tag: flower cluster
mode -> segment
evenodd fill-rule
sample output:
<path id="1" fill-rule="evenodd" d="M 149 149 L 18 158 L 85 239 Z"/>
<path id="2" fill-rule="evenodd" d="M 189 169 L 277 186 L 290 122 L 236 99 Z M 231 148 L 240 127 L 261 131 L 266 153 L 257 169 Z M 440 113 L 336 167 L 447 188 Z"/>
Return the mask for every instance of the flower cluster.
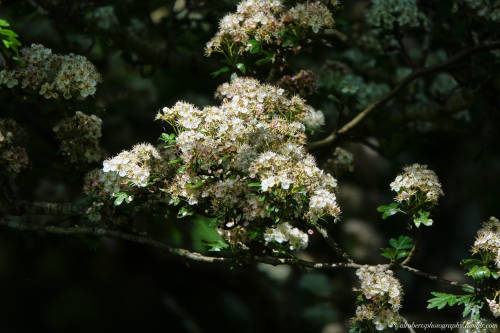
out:
<path id="1" fill-rule="evenodd" d="M 4 85 L 8 88 L 13 88 L 17 86 L 23 89 L 36 92 L 48 99 L 57 99 L 61 97 L 68 99 L 74 98 L 79 99 L 83 99 L 96 93 L 96 85 L 100 80 L 100 76 L 94 65 L 83 56 L 74 54 L 64 55 L 53 54 L 51 50 L 39 44 L 32 44 L 29 48 L 27 47 L 20 50 L 20 58 L 25 66 L 11 69 L 5 69 L 0 71 L 0 85 Z"/>
<path id="2" fill-rule="evenodd" d="M 231 44 L 231 52 L 235 51 L 239 54 L 246 52 L 252 47 L 252 41 L 256 41 L 260 44 L 275 45 L 280 45 L 284 44 L 283 33 L 287 26 L 291 24 L 305 31 L 319 32 L 321 29 L 332 28 L 334 24 L 334 20 L 331 13 L 325 5 L 318 1 L 304 4 L 300 3 L 293 7 L 287 10 L 280 0 L 244 0 L 238 4 L 236 13 L 229 14 L 222 18 L 219 24 L 219 29 L 215 36 L 207 43 L 206 48 L 207 55 L 211 55 L 214 51 L 221 52 L 225 52 L 224 47 Z"/>
<path id="3" fill-rule="evenodd" d="M 70 163 L 75 165 L 86 164 L 99 161 L 102 155 L 101 149 L 99 147 L 99 140 L 102 135 L 101 130 L 102 124 L 102 120 L 95 115 L 87 115 L 78 110 L 73 117 L 69 117 L 62 120 L 53 128 L 57 138 L 61 142 L 60 146 L 60 150 L 62 154 Z"/>
<path id="4" fill-rule="evenodd" d="M 312 71 L 306 70 L 302 70 L 293 76 L 287 75 L 284 76 L 279 80 L 278 85 L 282 87 L 290 93 L 293 94 L 298 94 L 303 97 L 314 94 L 317 90 L 317 85 L 316 83 L 317 79 L 315 75 Z"/>
<path id="5" fill-rule="evenodd" d="M 340 147 L 336 147 L 336 148 L 333 154 L 333 158 L 328 159 L 327 163 L 333 167 L 335 174 L 340 173 L 345 171 L 354 172 L 354 155 L 350 152 Z"/>
<path id="6" fill-rule="evenodd" d="M 472 248 L 472 253 L 478 253 L 482 251 L 492 252 L 495 262 L 500 271 L 500 222 L 497 218 L 492 216 L 489 220 L 483 223 L 482 228 L 478 231 L 476 239 Z"/>
<path id="7" fill-rule="evenodd" d="M 495 299 L 491 299 L 493 300 L 486 299 L 489 306 L 490 310 L 495 318 L 499 318 L 500 316 L 500 304 L 495 301 Z"/>
<path id="8" fill-rule="evenodd" d="M 197 209 L 201 213 L 217 217 L 225 228 L 232 228 L 238 225 L 270 227 L 274 226 L 273 221 L 290 221 L 304 219 L 314 223 L 322 216 L 332 216 L 336 219 L 340 214 L 340 209 L 336 201 L 335 191 L 337 184 L 335 179 L 318 168 L 313 157 L 305 152 L 306 137 L 304 124 L 311 115 L 312 109 L 299 96 L 289 97 L 283 89 L 248 78 L 237 78 L 231 82 L 220 85 L 215 96 L 222 100 L 221 106 L 208 106 L 201 110 L 187 102 L 179 102 L 170 108 L 163 108 L 156 117 L 170 124 L 178 134 L 175 141 L 179 159 L 168 162 L 177 166 L 178 170 L 173 178 L 168 180 L 169 187 L 165 190 L 171 195 L 171 203 L 185 202 L 191 209 Z M 296 231 L 289 231 L 287 238 L 294 239 Z M 294 240 L 294 248 L 299 247 Z"/>
<path id="9" fill-rule="evenodd" d="M 19 145 L 21 137 L 23 136 L 23 131 L 13 119 L 0 119 L 0 174 L 4 173 L 9 176 L 13 177 L 15 176 L 28 166 L 28 156 L 25 148 Z"/>
<path id="10" fill-rule="evenodd" d="M 83 190 L 85 194 L 94 196 L 98 197 L 102 199 L 107 199 L 116 193 L 129 191 L 129 186 L 125 184 L 128 182 L 120 177 L 118 173 L 113 171 L 105 172 L 101 169 L 94 169 L 88 173 L 85 177 Z"/>
<path id="11" fill-rule="evenodd" d="M 432 204 L 436 204 L 440 196 L 444 195 L 438 178 L 434 171 L 427 168 L 427 165 L 422 165 L 415 163 L 415 164 L 405 167 L 402 174 L 398 175 L 394 181 L 390 184 L 391 190 L 397 193 L 396 200 L 400 202 L 409 201 L 414 198 L 419 198 L 419 194 L 422 194 L 421 199 Z"/>
<path id="12" fill-rule="evenodd" d="M 161 170 L 163 160 L 160 154 L 156 148 L 150 144 L 145 143 L 136 145 L 129 151 L 124 151 L 112 158 L 108 159 L 103 162 L 103 170 L 105 173 L 112 172 L 118 173 L 125 185 L 134 185 L 138 187 L 147 187 L 151 175 Z"/>
<path id="13" fill-rule="evenodd" d="M 273 241 L 279 243 L 284 243 L 288 242 L 290 250 L 298 250 L 306 248 L 308 244 L 308 235 L 304 232 L 286 222 L 278 224 L 275 228 L 267 228 L 264 233 L 264 239 L 266 244 Z"/>
<path id="14" fill-rule="evenodd" d="M 363 302 L 357 306 L 356 313 L 356 317 L 352 320 L 355 322 L 372 321 L 377 330 L 383 330 L 388 327 L 397 327 L 400 321 L 400 317 L 398 312 L 401 307 L 402 296 L 403 292 L 399 281 L 393 276 L 393 272 L 389 270 L 387 265 L 381 265 L 371 266 L 365 265 L 357 270 L 356 273 L 361 282 L 360 291 L 363 298 Z"/>
<path id="15" fill-rule="evenodd" d="M 290 9 L 283 17 L 283 21 L 288 23 L 289 22 L 293 23 L 299 26 L 308 27 L 315 33 L 318 33 L 321 29 L 334 27 L 334 20 L 330 11 L 319 1 L 313 2 L 309 2 L 303 3 L 299 3 L 295 6 Z"/>
<path id="16" fill-rule="evenodd" d="M 428 30 L 429 26 L 429 22 L 427 18 L 419 9 L 417 4 L 417 0 L 372 0 L 372 5 L 366 16 L 368 23 L 377 28 L 381 28 L 385 30 L 392 30 L 396 25 L 402 28 L 413 28 L 422 27 Z"/>
<path id="17" fill-rule="evenodd" d="M 463 330 L 459 330 L 459 332 L 468 333 L 495 333 L 497 332 L 498 324 L 484 318 L 479 318 L 481 319 L 473 319 L 465 320 L 462 322 L 462 326 Z"/>

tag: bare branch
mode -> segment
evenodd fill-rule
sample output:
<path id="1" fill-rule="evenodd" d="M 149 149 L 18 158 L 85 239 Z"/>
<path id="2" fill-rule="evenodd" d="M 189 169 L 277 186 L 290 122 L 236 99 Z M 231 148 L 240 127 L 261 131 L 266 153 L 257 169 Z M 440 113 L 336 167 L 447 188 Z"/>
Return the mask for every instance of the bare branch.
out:
<path id="1" fill-rule="evenodd" d="M 332 248 L 339 258 L 341 258 L 346 261 L 346 262 L 351 263 L 353 262 L 352 258 L 344 251 L 342 249 L 338 243 L 331 237 L 326 229 L 317 224 L 314 224 L 315 229 L 317 230 L 319 234 L 323 237 L 330 247 Z"/>
<path id="2" fill-rule="evenodd" d="M 500 42 L 494 42 L 486 44 L 486 43 L 465 49 L 461 51 L 443 63 L 428 67 L 416 70 L 397 84 L 389 93 L 379 100 L 371 104 L 363 110 L 337 131 L 333 131 L 328 137 L 318 141 L 312 142 L 307 146 L 310 151 L 318 149 L 328 146 L 334 142 L 340 137 L 344 135 L 360 123 L 375 110 L 383 106 L 398 94 L 403 88 L 416 79 L 423 76 L 445 70 L 452 65 L 474 54 L 500 48 Z"/>
<path id="3" fill-rule="evenodd" d="M 211 263 L 236 263 L 245 257 L 217 257 L 207 256 L 197 252 L 193 252 L 185 249 L 172 247 L 162 242 L 144 236 L 122 232 L 115 230 L 111 230 L 100 227 L 95 228 L 80 226 L 65 227 L 49 225 L 41 225 L 30 223 L 23 221 L 23 217 L 13 216 L 8 216 L 0 220 L 0 224 L 11 228 L 23 231 L 39 231 L 56 234 L 65 235 L 83 235 L 99 237 L 106 237 L 125 240 L 158 248 L 171 254 L 177 256 L 193 261 Z M 351 263 L 316 263 L 295 258 L 280 258 L 264 256 L 249 257 L 247 261 L 252 262 L 260 262 L 275 265 L 279 265 L 286 264 L 299 266 L 305 268 L 331 270 L 341 268 L 358 268 L 362 266 L 361 264 Z"/>
<path id="4" fill-rule="evenodd" d="M 430 280 L 437 281 L 447 284 L 452 286 L 465 287 L 473 289 L 477 289 L 470 285 L 465 283 L 461 283 L 456 281 L 451 281 L 438 276 L 427 273 L 406 265 L 399 265 L 396 267 L 398 267 L 404 270 L 412 273 L 419 276 L 424 277 Z"/>
<path id="5" fill-rule="evenodd" d="M 346 268 L 358 269 L 364 265 L 354 262 L 349 258 L 350 262 L 317 263 L 296 258 L 281 258 L 266 256 L 234 257 L 229 257 L 221 256 L 217 257 L 207 256 L 200 253 L 190 251 L 185 249 L 172 247 L 162 242 L 147 237 L 99 227 L 93 228 L 89 227 L 77 226 L 67 227 L 39 225 L 23 221 L 23 217 L 13 216 L 6 216 L 0 219 L 0 224 L 11 228 L 23 231 L 39 231 L 56 234 L 65 235 L 84 235 L 98 237 L 106 237 L 124 240 L 154 247 L 167 252 L 172 255 L 184 258 L 191 261 L 209 263 L 218 263 L 231 264 L 240 263 L 249 264 L 257 262 L 275 265 L 281 265 L 285 264 L 305 268 L 323 270 L 334 270 Z M 472 286 L 455 281 L 451 281 L 434 275 L 426 273 L 406 265 L 397 265 L 397 267 L 430 280 L 436 281 L 453 286 L 474 288 Z"/>

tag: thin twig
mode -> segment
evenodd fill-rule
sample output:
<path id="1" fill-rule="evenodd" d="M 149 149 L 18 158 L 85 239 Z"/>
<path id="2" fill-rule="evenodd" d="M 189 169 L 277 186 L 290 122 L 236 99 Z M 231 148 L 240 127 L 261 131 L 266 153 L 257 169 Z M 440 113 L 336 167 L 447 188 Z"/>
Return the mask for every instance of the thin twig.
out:
<path id="1" fill-rule="evenodd" d="M 415 236 L 415 241 L 413 246 L 408 255 L 401 263 L 401 265 L 406 265 L 410 262 L 416 251 L 419 245 L 421 236 L 421 230 L 420 228 L 416 228 Z M 412 221 L 409 222 L 412 223 Z"/>
<path id="2" fill-rule="evenodd" d="M 412 267 L 405 265 L 398 265 L 396 266 L 404 270 L 412 273 L 416 275 L 424 277 L 430 280 L 437 281 L 453 286 L 456 286 L 464 288 L 464 287 L 473 289 L 477 289 L 470 285 L 465 283 L 461 283 L 457 281 L 453 281 L 445 279 L 441 277 L 424 272 Z"/>
<path id="3" fill-rule="evenodd" d="M 353 262 L 352 258 L 344 251 L 342 249 L 338 243 L 330 236 L 327 230 L 316 223 L 314 226 L 315 228 L 318 232 L 325 240 L 331 248 L 332 248 L 339 258 L 341 258 L 346 261 L 346 262 L 351 263 Z"/>
<path id="4" fill-rule="evenodd" d="M 473 54 L 500 48 L 500 41 L 487 44 L 482 44 L 462 50 L 454 56 L 450 58 L 446 61 L 440 64 L 416 70 L 397 84 L 389 93 L 379 100 L 371 104 L 363 110 L 337 131 L 333 131 L 329 136 L 319 141 L 312 142 L 307 146 L 310 151 L 329 146 L 339 138 L 344 135 L 357 125 L 361 123 L 364 119 L 374 111 L 384 105 L 397 95 L 403 88 L 416 79 L 425 75 L 435 73 L 444 70 L 450 66 L 468 57 Z"/>

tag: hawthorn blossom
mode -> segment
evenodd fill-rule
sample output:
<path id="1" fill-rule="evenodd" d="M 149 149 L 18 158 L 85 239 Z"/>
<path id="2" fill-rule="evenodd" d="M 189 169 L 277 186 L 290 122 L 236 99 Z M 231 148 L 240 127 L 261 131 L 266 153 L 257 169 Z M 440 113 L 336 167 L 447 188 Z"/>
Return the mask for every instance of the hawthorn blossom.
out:
<path id="1" fill-rule="evenodd" d="M 71 54 L 65 55 L 53 54 L 51 50 L 39 44 L 33 44 L 29 47 L 25 47 L 20 50 L 20 60 L 24 63 L 23 67 L 8 68 L 0 71 L 0 85 L 4 85 L 9 89 L 18 86 L 24 90 L 36 91 L 47 99 L 57 99 L 61 97 L 68 99 L 74 98 L 82 100 L 95 94 L 97 84 L 101 80 L 100 75 L 93 64 L 83 56 Z"/>
<path id="2" fill-rule="evenodd" d="M 438 178 L 434 171 L 428 169 L 427 165 L 422 165 L 415 163 L 415 164 L 405 167 L 402 174 L 398 175 L 390 185 L 392 190 L 397 193 L 396 200 L 400 202 L 409 200 L 416 195 L 420 193 L 424 195 L 424 200 L 436 205 L 439 197 L 444 195 Z"/>

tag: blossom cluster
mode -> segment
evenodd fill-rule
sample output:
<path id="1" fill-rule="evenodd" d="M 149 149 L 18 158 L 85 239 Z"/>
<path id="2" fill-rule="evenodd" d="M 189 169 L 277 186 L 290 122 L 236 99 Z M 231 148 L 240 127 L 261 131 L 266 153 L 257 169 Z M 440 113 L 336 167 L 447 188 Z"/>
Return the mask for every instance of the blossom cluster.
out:
<path id="1" fill-rule="evenodd" d="M 352 322 L 372 321 L 377 330 L 383 330 L 389 327 L 397 327 L 400 321 L 400 317 L 398 312 L 401 307 L 402 297 L 403 293 L 401 285 L 387 265 L 380 265 L 372 266 L 364 265 L 355 272 L 361 282 L 359 290 L 363 298 L 363 302 L 359 304 L 356 310 L 356 316 Z"/>
<path id="2" fill-rule="evenodd" d="M 289 24 L 306 31 L 310 31 L 317 33 L 323 29 L 332 28 L 334 24 L 333 16 L 327 7 L 319 1 L 314 2 L 300 3 L 293 7 L 288 9 L 283 5 L 281 0 L 243 0 L 238 4 L 236 12 L 229 14 L 222 18 L 219 24 L 219 29 L 215 36 L 206 44 L 206 52 L 208 56 L 215 51 L 222 51 L 226 44 L 236 48 L 237 53 L 241 54 L 249 50 L 252 46 L 251 41 L 256 41 L 261 44 L 274 45 L 282 45 L 285 41 L 283 38 L 283 32 Z"/>
<path id="3" fill-rule="evenodd" d="M 495 318 L 499 318 L 500 316 L 500 304 L 495 301 L 497 300 L 493 299 L 492 300 L 486 299 L 489 306 L 491 312 Z"/>
<path id="4" fill-rule="evenodd" d="M 165 107 L 158 113 L 157 118 L 171 125 L 178 134 L 175 141 L 176 158 L 163 162 L 177 167 L 177 173 L 170 179 L 164 180 L 168 185 L 164 191 L 171 196 L 170 203 L 182 203 L 203 214 L 218 217 L 224 228 L 223 235 L 235 236 L 226 230 L 237 226 L 271 228 L 276 228 L 275 221 L 295 221 L 303 219 L 314 222 L 325 216 L 339 217 L 340 211 L 335 194 L 337 183 L 333 177 L 318 168 L 314 159 L 304 148 L 306 142 L 305 125 L 316 111 L 306 104 L 304 100 L 297 96 L 289 97 L 282 88 L 260 83 L 254 79 L 241 77 L 222 85 L 216 90 L 216 95 L 223 103 L 219 106 L 207 106 L 201 110 L 189 103 L 179 102 L 170 108 Z M 136 169 L 127 151 L 104 163 L 104 171 L 117 171 L 145 187 L 149 175 L 143 172 L 144 162 Z M 270 235 L 284 234 L 278 243 L 288 241 L 292 248 L 302 248 L 308 242 L 289 223 L 279 225 L 275 230 L 268 230 Z M 151 153 L 152 160 L 158 156 Z"/>
<path id="5" fill-rule="evenodd" d="M 476 239 L 472 248 L 472 253 L 478 253 L 484 251 L 490 252 L 493 254 L 495 262 L 500 271 L 500 222 L 497 218 L 492 216 L 489 220 L 483 223 L 482 228 L 478 231 Z"/>
<path id="6" fill-rule="evenodd" d="M 100 161 L 102 154 L 99 144 L 99 140 L 102 136 L 101 129 L 103 120 L 95 115 L 87 115 L 78 110 L 73 117 L 68 117 L 60 121 L 53 129 L 57 138 L 61 143 L 59 149 L 68 162 L 75 165 L 82 164 L 87 164 Z"/>
<path id="7" fill-rule="evenodd" d="M 394 181 L 390 184 L 391 190 L 397 193 L 396 200 L 400 202 L 409 201 L 417 197 L 421 193 L 424 201 L 436 204 L 440 196 L 444 195 L 438 178 L 434 171 L 427 168 L 427 165 L 422 165 L 415 163 L 415 164 L 408 166 L 403 169 L 403 173 L 397 176 Z"/>
<path id="8" fill-rule="evenodd" d="M 158 170 L 161 170 L 163 160 L 160 154 L 156 148 L 149 143 L 135 145 L 130 151 L 124 151 L 112 158 L 108 159 L 103 162 L 103 170 L 105 173 L 110 172 L 115 172 L 121 177 L 124 184 L 140 187 L 146 187 L 150 178 L 151 174 Z"/>
<path id="9" fill-rule="evenodd" d="M 10 69 L 4 69 L 0 71 L 0 86 L 4 85 L 8 88 L 13 88 L 19 86 L 21 89 L 36 92 L 48 99 L 57 99 L 62 96 L 65 99 L 75 98 L 80 100 L 92 95 L 96 92 L 96 85 L 100 80 L 100 76 L 94 65 L 83 56 L 71 54 L 63 55 L 53 54 L 51 50 L 39 44 L 33 44 L 29 47 L 26 47 L 20 50 L 20 59 L 25 65 Z"/>
<path id="10" fill-rule="evenodd" d="M 10 119 L 0 119 L 0 168 L 3 169 L 0 174 L 4 173 L 9 176 L 13 177 L 15 176 L 28 166 L 28 156 L 25 148 L 19 145 L 23 132 L 14 120 Z"/>
<path id="11" fill-rule="evenodd" d="M 278 85 L 282 87 L 289 92 L 293 94 L 298 94 L 303 97 L 314 94 L 317 90 L 317 85 L 316 83 L 317 79 L 315 75 L 312 71 L 308 70 L 300 70 L 298 73 L 292 76 L 288 75 L 283 76 L 278 82 Z"/>
<path id="12" fill-rule="evenodd" d="M 285 14 L 283 18 L 283 22 L 290 22 L 300 26 L 309 27 L 314 33 L 318 33 L 321 29 L 325 28 L 331 28 L 334 24 L 334 20 L 330 11 L 319 1 L 313 2 L 309 2 L 303 3 L 298 3 L 287 12 Z"/>
<path id="13" fill-rule="evenodd" d="M 275 228 L 267 228 L 264 233 L 264 239 L 266 244 L 273 241 L 279 243 L 284 243 L 288 242 L 290 250 L 298 250 L 306 248 L 308 244 L 308 235 L 304 232 L 286 222 L 283 222 L 278 224 Z"/>
<path id="14" fill-rule="evenodd" d="M 84 184 L 84 193 L 88 195 L 92 195 L 102 199 L 106 199 L 115 194 L 121 192 L 126 192 L 130 190 L 130 186 L 127 185 L 127 179 L 122 179 L 117 172 L 111 171 L 105 172 L 101 169 L 94 169 L 88 173 L 85 177 Z"/>
<path id="15" fill-rule="evenodd" d="M 498 324 L 484 318 L 479 318 L 481 319 L 474 319 L 464 320 L 462 323 L 462 328 L 464 329 L 459 330 L 459 332 L 468 333 L 494 333 L 498 332 L 497 330 Z"/>
<path id="16" fill-rule="evenodd" d="M 335 171 L 336 174 L 344 171 L 353 172 L 354 170 L 354 155 L 350 152 L 340 147 L 336 147 L 332 158 L 328 159 L 327 163 L 331 165 Z"/>
<path id="17" fill-rule="evenodd" d="M 366 16 L 368 23 L 377 28 L 381 28 L 385 30 L 391 30 L 396 26 L 403 28 L 413 28 L 422 27 L 428 30 L 429 26 L 429 21 L 425 15 L 418 8 L 417 0 L 372 0 L 372 5 Z"/>

